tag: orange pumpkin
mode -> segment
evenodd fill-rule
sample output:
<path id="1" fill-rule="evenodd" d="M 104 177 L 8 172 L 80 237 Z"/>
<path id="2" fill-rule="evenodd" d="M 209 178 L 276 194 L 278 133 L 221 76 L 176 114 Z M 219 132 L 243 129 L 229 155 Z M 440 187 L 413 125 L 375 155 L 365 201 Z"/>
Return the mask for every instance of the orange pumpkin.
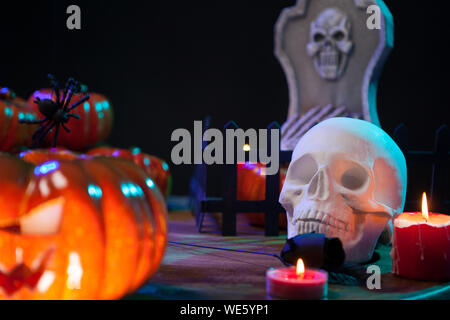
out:
<path id="1" fill-rule="evenodd" d="M 130 161 L 118 158 L 79 156 L 68 151 L 48 150 L 34 150 L 22 154 L 23 159 L 5 154 L 0 155 L 0 299 L 117 299 L 137 289 L 156 271 L 162 259 L 166 245 L 167 235 L 166 205 L 162 196 L 154 183 L 143 170 Z"/>
<path id="2" fill-rule="evenodd" d="M 72 113 L 80 116 L 80 120 L 73 119 L 65 125 L 72 131 L 69 133 L 64 130 L 60 130 L 58 137 L 58 146 L 67 148 L 71 150 L 82 150 L 93 146 L 105 140 L 109 135 L 112 129 L 113 121 L 113 110 L 110 101 L 103 95 L 96 93 L 90 93 L 90 99 L 80 106 L 74 109 Z M 55 95 L 53 89 L 42 89 L 33 93 L 27 102 L 41 118 L 45 117 L 39 113 L 38 105 L 34 102 L 38 97 L 42 100 L 46 99 L 55 100 Z M 54 129 L 46 136 L 44 146 L 53 146 Z M 84 96 L 81 94 L 75 94 L 70 102 L 74 104 Z"/>
<path id="3" fill-rule="evenodd" d="M 237 199 L 242 201 L 263 200 L 265 199 L 266 185 L 266 178 L 264 174 L 265 165 L 260 163 L 254 164 L 247 163 L 243 164 L 238 164 L 237 187 Z M 265 215 L 261 213 L 246 213 L 245 215 L 251 225 L 262 227 L 265 226 Z M 279 218 L 279 227 L 285 230 L 287 226 L 286 213 L 280 213 Z M 286 177 L 287 167 L 280 167 L 280 192 Z"/>
<path id="4" fill-rule="evenodd" d="M 0 93 L 0 151 L 14 151 L 21 146 L 30 145 L 33 132 L 37 129 L 37 125 L 27 125 L 19 124 L 19 119 L 24 119 L 33 120 L 37 119 L 37 113 L 32 108 L 28 106 L 25 100 L 19 97 L 15 97 L 13 93 L 7 88 L 1 88 Z"/>
<path id="5" fill-rule="evenodd" d="M 160 158 L 143 153 L 139 148 L 134 148 L 130 150 L 107 147 L 101 147 L 90 150 L 87 154 L 91 155 L 100 155 L 118 157 L 130 160 L 132 161 L 143 169 L 157 185 L 165 196 L 169 196 L 171 189 L 171 175 L 168 164 Z"/>

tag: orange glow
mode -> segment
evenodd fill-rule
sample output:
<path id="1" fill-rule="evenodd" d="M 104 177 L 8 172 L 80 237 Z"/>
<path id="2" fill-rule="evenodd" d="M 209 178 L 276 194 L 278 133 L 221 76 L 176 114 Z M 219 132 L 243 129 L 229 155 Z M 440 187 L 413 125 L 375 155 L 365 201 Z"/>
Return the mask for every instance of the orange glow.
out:
<path id="1" fill-rule="evenodd" d="M 299 259 L 297 263 L 297 265 L 296 272 L 298 276 L 303 277 L 305 273 L 305 267 L 304 263 L 302 259 Z"/>
<path id="2" fill-rule="evenodd" d="M 83 268 L 82 268 L 79 254 L 75 252 L 71 252 L 69 256 L 69 264 L 67 270 L 68 277 L 67 280 L 67 288 L 70 290 L 80 290 L 81 288 L 81 282 L 83 274 Z"/>
<path id="3" fill-rule="evenodd" d="M 422 215 L 427 221 L 429 218 L 429 214 L 427 198 L 426 193 L 423 193 L 422 204 Z"/>
<path id="4" fill-rule="evenodd" d="M 58 159 L 62 149 L 28 150 L 28 161 L 0 153 L 0 240 L 0 299 L 53 300 L 88 300 L 97 299 L 104 300 L 117 299 L 135 291 L 155 273 L 163 257 L 167 241 L 167 213 L 166 204 L 160 192 L 147 186 L 147 180 L 152 178 L 138 165 L 130 161 L 123 161 L 109 157 L 88 157 L 75 155 L 73 159 Z M 142 189 L 143 196 L 127 198 L 123 195 L 121 185 L 126 182 Z M 58 170 L 40 174 L 41 170 L 33 170 L 33 164 L 39 166 L 52 161 L 59 161 Z M 98 194 L 103 195 L 100 203 Z"/>

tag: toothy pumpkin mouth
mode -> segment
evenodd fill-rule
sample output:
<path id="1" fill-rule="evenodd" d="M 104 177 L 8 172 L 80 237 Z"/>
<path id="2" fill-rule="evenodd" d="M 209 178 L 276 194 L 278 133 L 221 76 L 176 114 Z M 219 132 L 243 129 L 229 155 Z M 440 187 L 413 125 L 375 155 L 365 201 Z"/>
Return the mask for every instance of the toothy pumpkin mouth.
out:
<path id="1" fill-rule="evenodd" d="M 0 290 L 2 289 L 8 296 L 12 296 L 21 289 L 25 287 L 29 288 L 30 290 L 34 290 L 39 284 L 46 269 L 46 267 L 54 250 L 50 249 L 43 254 L 36 258 L 31 267 L 22 262 L 23 263 L 18 264 L 8 272 L 0 268 Z"/>

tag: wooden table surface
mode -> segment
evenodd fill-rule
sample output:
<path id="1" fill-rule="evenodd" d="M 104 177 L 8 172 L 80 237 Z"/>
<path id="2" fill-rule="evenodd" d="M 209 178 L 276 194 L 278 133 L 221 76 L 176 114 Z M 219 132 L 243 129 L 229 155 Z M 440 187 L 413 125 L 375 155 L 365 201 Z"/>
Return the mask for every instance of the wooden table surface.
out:
<path id="1" fill-rule="evenodd" d="M 265 285 L 265 272 L 272 267 L 282 267 L 281 262 L 274 257 L 216 250 L 169 244 L 166 251 L 165 257 L 159 270 L 147 284 L 129 298 L 133 299 L 186 300 L 260 300 L 267 299 Z M 206 229 L 206 233 L 199 233 L 196 228 L 193 216 L 189 211 L 170 212 L 169 222 L 169 240 L 186 243 L 218 247 L 278 254 L 285 242 L 286 234 L 270 238 L 264 237 L 262 229 L 250 227 L 243 216 L 238 216 L 238 237 L 222 237 L 214 221 L 206 220 L 211 227 Z M 411 299 L 450 299 L 450 283 L 439 283 L 416 281 L 395 277 L 391 272 L 391 259 L 389 255 L 390 247 L 382 246 L 377 249 L 380 259 L 374 263 L 382 269 L 382 289 L 371 291 L 364 287 L 335 285 L 329 285 L 328 300 L 388 300 Z"/>

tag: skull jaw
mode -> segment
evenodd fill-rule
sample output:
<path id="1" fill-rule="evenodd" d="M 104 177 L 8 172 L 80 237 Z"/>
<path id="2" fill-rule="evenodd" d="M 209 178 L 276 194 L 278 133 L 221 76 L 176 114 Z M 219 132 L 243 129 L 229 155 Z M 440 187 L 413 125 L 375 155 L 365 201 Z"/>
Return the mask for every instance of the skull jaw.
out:
<path id="1" fill-rule="evenodd" d="M 384 214 L 370 213 L 364 213 L 364 221 L 358 233 L 358 237 L 351 241 L 346 241 L 342 243 L 346 254 L 346 261 L 350 262 L 361 263 L 369 262 L 372 258 L 379 238 L 390 220 L 391 219 Z"/>
<path id="2" fill-rule="evenodd" d="M 324 51 L 319 51 L 314 57 L 314 65 L 316 70 L 322 79 L 331 81 L 335 81 L 339 79 L 342 75 L 344 70 L 347 63 L 346 57 L 337 50 L 328 50 Z"/>
<path id="3" fill-rule="evenodd" d="M 385 213 L 379 213 L 355 212 L 355 210 L 339 201 L 333 201 L 333 208 L 328 203 L 322 204 L 309 201 L 301 201 L 296 207 L 293 214 L 287 213 L 288 225 L 288 238 L 290 239 L 302 234 L 315 233 L 320 233 L 324 234 L 329 238 L 339 238 L 343 244 L 347 262 L 363 263 L 371 260 L 378 240 L 383 231 L 386 227 L 390 219 Z"/>

